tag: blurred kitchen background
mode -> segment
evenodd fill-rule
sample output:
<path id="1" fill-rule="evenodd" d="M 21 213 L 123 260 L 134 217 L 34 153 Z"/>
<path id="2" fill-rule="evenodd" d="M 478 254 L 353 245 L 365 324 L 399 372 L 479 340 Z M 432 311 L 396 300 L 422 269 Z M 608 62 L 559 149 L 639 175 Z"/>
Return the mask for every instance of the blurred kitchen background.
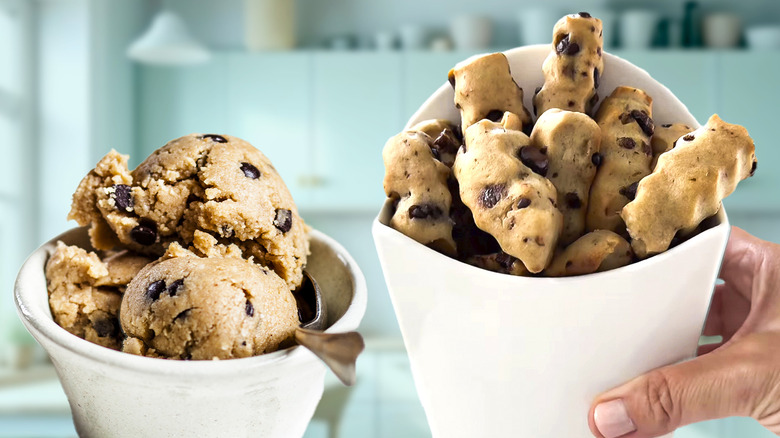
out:
<path id="1" fill-rule="evenodd" d="M 777 139 L 777 103 L 780 99 L 780 3 L 775 0 L 625 1 L 615 0 L 563 1 L 499 0 L 493 2 L 383 0 L 0 0 L 0 158 L 0 437 L 75 436 L 66 400 L 47 359 L 18 321 L 11 298 L 15 274 L 29 251 L 75 224 L 66 221 L 71 195 L 83 175 L 111 148 L 131 155 L 131 167 L 170 139 L 192 132 L 228 133 L 246 139 L 270 156 L 291 190 L 306 221 L 341 241 L 362 266 L 369 285 L 369 306 L 362 327 L 369 348 L 359 362 L 359 384 L 350 390 L 331 383 L 306 437 L 430 437 L 415 391 L 403 346 L 370 235 L 370 224 L 383 202 L 381 150 L 387 138 L 396 133 L 428 95 L 445 82 L 449 67 L 475 53 L 549 41 L 553 23 L 563 14 L 586 10 L 603 20 L 606 48 L 646 69 L 681 98 L 701 123 L 716 112 L 729 122 L 745 125 L 755 140 L 760 164 L 756 175 L 725 202 L 731 222 L 765 239 L 780 242 L 780 146 Z M 685 427 L 677 437 L 773 437 L 750 419 L 729 419 Z"/>

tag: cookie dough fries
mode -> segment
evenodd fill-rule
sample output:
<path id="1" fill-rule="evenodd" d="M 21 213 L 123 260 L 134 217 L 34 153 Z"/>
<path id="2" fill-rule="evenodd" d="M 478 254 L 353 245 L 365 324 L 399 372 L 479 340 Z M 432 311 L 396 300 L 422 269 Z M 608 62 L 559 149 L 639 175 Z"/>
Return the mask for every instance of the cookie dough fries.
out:
<path id="1" fill-rule="evenodd" d="M 505 275 L 553 277 L 584 275 L 619 268 L 661 252 L 708 227 L 704 220 L 718 213 L 723 198 L 756 169 L 755 149 L 744 128 L 723 122 L 715 115 L 704 128 L 696 130 L 679 120 L 668 120 L 666 107 L 657 108 L 658 126 L 654 118 L 653 97 L 644 90 L 631 85 L 641 83 L 641 77 L 618 77 L 622 68 L 612 56 L 603 57 L 601 21 L 585 12 L 563 16 L 554 26 L 550 54 L 529 51 L 528 62 L 542 61 L 541 75 L 527 74 L 532 66 L 519 56 L 512 58 L 512 66 L 523 73 L 512 75 L 506 54 L 498 53 L 475 56 L 455 65 L 447 77 L 453 88 L 453 109 L 459 110 L 460 120 L 431 119 L 418 122 L 411 130 L 391 138 L 384 150 L 385 190 L 394 213 L 388 225 L 439 252 L 476 267 Z M 518 84 L 537 88 L 533 98 L 534 118 L 524 109 L 522 89 Z"/>
<path id="2" fill-rule="evenodd" d="M 535 115 L 541 115 L 551 107 L 580 112 L 589 112 L 598 101 L 597 90 L 600 84 L 600 76 L 604 73 L 602 24 L 600 20 L 585 12 L 565 16 L 556 23 L 553 30 L 552 50 L 542 65 L 545 81 L 533 98 Z"/>

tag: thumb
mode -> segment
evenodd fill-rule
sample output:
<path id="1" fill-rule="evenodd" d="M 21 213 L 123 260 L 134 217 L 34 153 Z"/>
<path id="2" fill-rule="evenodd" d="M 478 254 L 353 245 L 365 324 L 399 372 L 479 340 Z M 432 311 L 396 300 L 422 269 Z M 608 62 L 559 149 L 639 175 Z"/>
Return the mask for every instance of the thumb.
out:
<path id="1" fill-rule="evenodd" d="M 761 373 L 752 372 L 749 358 L 735 349 L 728 349 L 715 351 L 686 362 L 657 369 L 632 380 L 597 397 L 592 404 L 589 415 L 589 426 L 595 436 L 601 438 L 647 438 L 663 436 L 686 424 L 730 416 L 747 416 L 751 413 L 750 396 L 755 387 L 765 385 L 760 381 Z"/>

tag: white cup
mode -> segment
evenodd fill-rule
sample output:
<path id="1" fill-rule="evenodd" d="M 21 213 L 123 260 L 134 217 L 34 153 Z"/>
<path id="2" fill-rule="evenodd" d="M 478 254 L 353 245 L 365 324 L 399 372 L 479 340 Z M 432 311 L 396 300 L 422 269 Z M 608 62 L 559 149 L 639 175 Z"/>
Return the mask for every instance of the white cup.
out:
<path id="1" fill-rule="evenodd" d="M 746 40 L 747 44 L 750 49 L 767 50 L 776 50 L 780 49 L 780 25 L 762 25 L 758 26 L 753 26 L 746 29 Z"/>
<path id="2" fill-rule="evenodd" d="M 405 50 L 420 50 L 425 48 L 428 36 L 427 31 L 424 27 L 417 25 L 404 25 L 399 30 L 401 48 Z"/>
<path id="3" fill-rule="evenodd" d="M 562 15 L 558 10 L 552 8 L 530 7 L 532 8 L 522 9 L 518 14 L 520 45 L 547 44 L 553 40 L 552 31 L 555 25 Z"/>
<path id="4" fill-rule="evenodd" d="M 395 49 L 396 41 L 396 35 L 391 32 L 386 32 L 377 32 L 374 36 L 374 46 L 376 50 L 383 51 L 387 51 Z"/>
<path id="5" fill-rule="evenodd" d="M 492 21 L 487 17 L 472 15 L 465 15 L 454 18 L 450 23 L 450 33 L 456 49 L 461 50 L 482 50 L 486 49 L 490 46 L 492 38 Z"/>
<path id="6" fill-rule="evenodd" d="M 620 43 L 622 48 L 629 49 L 646 49 L 651 47 L 657 28 L 660 17 L 658 13 L 648 10 L 630 10 L 622 13 L 620 17 Z"/>
<path id="7" fill-rule="evenodd" d="M 141 357 L 104 348 L 70 334 L 55 323 L 50 313 L 44 266 L 58 240 L 90 249 L 86 228 L 75 228 L 51 240 L 32 253 L 20 270 L 14 289 L 16 307 L 23 323 L 50 356 L 69 401 L 76 429 L 80 437 L 190 437 L 194 436 L 225 437 L 249 436 L 283 438 L 302 436 L 323 392 L 325 367 L 310 351 L 298 346 L 255 357 L 215 361 L 180 361 Z M 334 240 L 317 231 L 311 231 L 311 255 L 306 267 L 322 287 L 331 324 L 327 332 L 342 332 L 356 329 L 366 309 L 366 290 L 365 279 L 352 257 Z"/>
<path id="8" fill-rule="evenodd" d="M 729 225 L 724 209 L 707 224 L 709 228 L 676 247 L 644 261 L 606 272 L 570 278 L 535 278 L 504 275 L 470 266 L 431 250 L 387 226 L 393 205 L 386 203 L 373 225 L 373 237 L 409 358 L 414 381 L 434 438 L 485 437 L 547 437 L 592 438 L 587 422 L 589 406 L 596 395 L 656 367 L 686 359 L 694 356 L 729 233 Z M 619 85 L 641 88 L 654 98 L 654 118 L 657 125 L 676 121 L 699 127 L 694 117 L 672 93 L 643 70 L 604 51 L 604 70 L 599 91 L 606 96 Z M 514 80 L 524 89 L 532 90 L 543 81 L 541 66 L 550 51 L 550 46 L 528 46 L 506 51 Z M 423 120 L 437 118 L 459 121 L 459 111 L 453 107 L 453 88 L 445 82 L 409 120 L 405 129 Z M 527 106 L 532 93 L 525 93 Z"/>
<path id="9" fill-rule="evenodd" d="M 702 30 L 704 43 L 707 47 L 718 48 L 733 48 L 739 45 L 742 34 L 742 24 L 741 19 L 738 15 L 731 13 L 713 13 L 705 16 L 703 20 Z"/>
<path id="10" fill-rule="evenodd" d="M 245 30 L 245 41 L 247 48 L 251 51 L 276 50 L 289 50 L 294 48 L 296 43 L 296 15 L 295 2 L 290 0 L 245 0 L 244 20 Z"/>

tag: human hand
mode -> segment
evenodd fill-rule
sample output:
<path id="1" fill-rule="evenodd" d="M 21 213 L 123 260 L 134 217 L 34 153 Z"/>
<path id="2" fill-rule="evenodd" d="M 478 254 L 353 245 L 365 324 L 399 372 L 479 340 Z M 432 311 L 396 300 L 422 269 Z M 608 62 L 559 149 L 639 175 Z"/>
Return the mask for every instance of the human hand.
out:
<path id="1" fill-rule="evenodd" d="M 751 416 L 774 433 L 780 435 L 780 245 L 761 240 L 733 226 L 719 276 L 725 283 L 716 286 L 703 335 L 724 337 L 722 344 L 700 346 L 696 359 L 654 370 L 596 397 L 590 409 L 588 420 L 592 433 L 598 438 L 648 438 L 662 436 L 684 425 L 705 420 L 734 416 Z"/>

